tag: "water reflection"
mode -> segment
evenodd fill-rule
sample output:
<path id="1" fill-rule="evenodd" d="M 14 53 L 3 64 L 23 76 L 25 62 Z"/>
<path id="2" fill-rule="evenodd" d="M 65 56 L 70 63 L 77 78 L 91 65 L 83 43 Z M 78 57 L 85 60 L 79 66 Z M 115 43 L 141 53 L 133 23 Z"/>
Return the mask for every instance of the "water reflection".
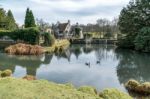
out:
<path id="1" fill-rule="evenodd" d="M 15 71 L 15 67 L 18 66 L 22 66 L 20 67 L 26 68 L 26 74 L 31 75 L 35 75 L 36 77 L 36 73 L 37 69 L 42 65 L 40 64 L 50 64 L 51 58 L 52 60 L 52 55 L 47 55 L 46 53 L 43 57 L 43 55 L 39 56 L 22 56 L 8 55 L 1 53 L 0 56 L 0 70 L 11 69 L 13 73 Z M 45 56 L 44 60 L 42 62 L 42 58 Z"/>
<path id="2" fill-rule="evenodd" d="M 139 81 L 150 81 L 149 74 L 150 65 L 149 60 L 150 60 L 150 56 L 146 54 L 141 54 L 133 51 L 125 50 L 115 50 L 115 46 L 97 45 L 72 45 L 68 48 L 64 49 L 64 51 L 58 52 L 54 54 L 47 54 L 39 56 L 19 56 L 7 55 L 3 53 L 0 54 L 0 70 L 11 69 L 13 72 L 14 76 L 19 77 L 21 77 L 27 74 L 30 75 L 34 75 L 38 78 L 41 79 L 45 79 L 59 83 L 65 83 L 70 82 L 74 84 L 76 86 L 89 85 L 94 86 L 99 90 L 101 90 L 105 88 L 118 88 L 122 90 L 126 90 L 122 84 L 124 83 L 131 78 L 135 79 Z M 85 63 L 89 64 L 91 65 L 85 65 L 87 64 Z"/>
<path id="3" fill-rule="evenodd" d="M 140 53 L 130 50 L 116 50 L 116 54 L 117 58 L 119 61 L 119 63 L 117 67 L 117 75 L 120 82 L 120 83 L 124 83 L 130 79 L 134 79 L 138 81 L 144 82 L 145 81 L 150 81 L 150 76 L 149 72 L 150 68 L 150 55 L 145 53 Z"/>

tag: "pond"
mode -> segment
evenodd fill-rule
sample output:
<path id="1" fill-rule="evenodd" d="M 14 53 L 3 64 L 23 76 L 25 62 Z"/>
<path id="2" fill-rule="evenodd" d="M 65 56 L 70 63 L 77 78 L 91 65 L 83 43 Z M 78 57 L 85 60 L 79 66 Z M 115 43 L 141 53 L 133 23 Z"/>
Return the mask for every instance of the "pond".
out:
<path id="1" fill-rule="evenodd" d="M 150 55 L 129 50 L 123 50 L 115 49 L 115 46 L 109 45 L 72 45 L 63 51 L 64 52 L 52 54 L 47 54 L 39 56 L 23 56 L 5 55 L 7 54 L 1 52 L 0 55 L 0 70 L 11 69 L 13 72 L 13 76 L 18 77 L 22 77 L 28 74 L 29 75 L 34 75 L 39 79 L 44 79 L 58 83 L 72 83 L 77 87 L 87 85 L 93 86 L 99 90 L 102 90 L 106 88 L 117 88 L 123 91 L 126 91 L 123 84 L 127 81 L 132 78 L 139 81 L 150 81 L 150 72 L 149 74 L 150 66 Z"/>

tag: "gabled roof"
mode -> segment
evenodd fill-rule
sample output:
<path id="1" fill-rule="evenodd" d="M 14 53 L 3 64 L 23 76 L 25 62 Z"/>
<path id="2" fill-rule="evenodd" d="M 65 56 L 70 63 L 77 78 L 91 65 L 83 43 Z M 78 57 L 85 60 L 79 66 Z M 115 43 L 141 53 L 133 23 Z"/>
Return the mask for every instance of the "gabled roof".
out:
<path id="1" fill-rule="evenodd" d="M 67 27 L 68 23 L 59 23 L 59 26 L 58 24 L 59 31 L 65 31 L 66 27 Z"/>

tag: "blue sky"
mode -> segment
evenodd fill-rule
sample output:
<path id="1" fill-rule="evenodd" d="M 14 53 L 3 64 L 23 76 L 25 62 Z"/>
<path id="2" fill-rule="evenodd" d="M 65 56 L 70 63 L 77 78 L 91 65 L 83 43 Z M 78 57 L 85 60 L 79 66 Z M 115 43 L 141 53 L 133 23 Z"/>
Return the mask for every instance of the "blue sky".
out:
<path id="1" fill-rule="evenodd" d="M 41 18 L 50 23 L 55 23 L 58 21 L 64 22 L 70 19 L 72 23 L 73 24 L 77 22 L 82 23 L 80 24 L 95 23 L 98 18 L 107 18 L 111 20 L 112 19 L 118 16 L 122 8 L 128 4 L 129 0 L 0 0 L 0 5 L 7 10 L 10 9 L 11 9 L 18 24 L 19 22 L 20 26 L 24 21 L 25 12 L 27 7 L 31 7 L 29 8 L 32 9 L 33 12 L 35 17 L 40 19 Z"/>

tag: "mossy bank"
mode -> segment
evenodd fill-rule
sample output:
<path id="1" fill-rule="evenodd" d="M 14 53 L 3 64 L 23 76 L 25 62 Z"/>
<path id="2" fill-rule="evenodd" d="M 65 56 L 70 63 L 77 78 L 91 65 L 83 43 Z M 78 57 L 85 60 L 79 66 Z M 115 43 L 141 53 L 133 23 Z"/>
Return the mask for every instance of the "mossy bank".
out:
<path id="1" fill-rule="evenodd" d="M 98 93 L 91 87 L 83 87 L 78 89 L 74 88 L 71 84 L 58 84 L 46 81 L 47 80 L 34 80 L 30 81 L 23 79 L 14 78 L 10 77 L 5 77 L 7 78 L 1 78 L 0 81 L 0 99 L 132 99 L 131 97 L 124 93 L 119 91 L 116 89 L 107 89 L 100 93 Z"/>

